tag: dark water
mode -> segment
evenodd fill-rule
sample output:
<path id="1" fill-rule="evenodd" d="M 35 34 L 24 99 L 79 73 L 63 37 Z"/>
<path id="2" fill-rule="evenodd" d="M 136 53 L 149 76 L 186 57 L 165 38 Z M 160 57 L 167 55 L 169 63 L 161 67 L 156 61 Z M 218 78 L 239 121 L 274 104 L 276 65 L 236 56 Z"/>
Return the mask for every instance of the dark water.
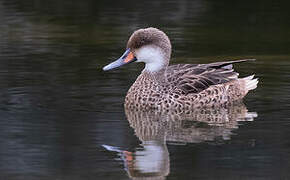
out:
<path id="1" fill-rule="evenodd" d="M 0 179 L 137 179 L 146 176 L 151 179 L 290 179 L 290 120 L 289 116 L 290 102 L 290 23 L 289 2 L 257 1 L 215 1 L 211 0 L 181 1 L 98 1 L 89 0 L 79 1 L 0 0 L 0 150 Z M 172 63 L 201 63 L 242 58 L 257 58 L 255 62 L 240 64 L 235 67 L 242 77 L 254 73 L 260 78 L 259 87 L 248 95 L 243 106 L 233 110 L 223 110 L 212 112 L 204 116 L 204 112 L 198 112 L 199 117 L 173 117 L 168 114 L 162 115 L 158 114 L 142 115 L 124 111 L 123 102 L 126 92 L 142 69 L 142 64 L 132 64 L 120 69 L 105 73 L 100 69 L 106 64 L 118 57 L 123 53 L 127 39 L 134 30 L 149 26 L 159 27 L 169 35 L 173 45 Z"/>

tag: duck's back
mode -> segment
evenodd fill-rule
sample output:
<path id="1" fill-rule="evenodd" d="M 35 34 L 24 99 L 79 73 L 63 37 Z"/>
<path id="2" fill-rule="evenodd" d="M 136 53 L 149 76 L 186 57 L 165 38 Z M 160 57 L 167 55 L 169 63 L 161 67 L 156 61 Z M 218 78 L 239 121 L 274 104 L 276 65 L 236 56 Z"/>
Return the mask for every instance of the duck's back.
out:
<path id="1" fill-rule="evenodd" d="M 258 81 L 251 76 L 244 78 L 238 78 L 238 73 L 233 71 L 232 64 L 234 63 L 247 61 L 245 60 L 241 60 L 237 61 L 222 62 L 207 64 L 180 64 L 168 66 L 167 68 L 160 72 L 151 74 L 143 72 L 137 79 L 128 92 L 125 101 L 125 105 L 135 106 L 140 108 L 175 109 L 191 109 L 197 107 L 211 107 L 229 103 L 243 98 L 249 90 L 256 88 L 257 83 Z"/>
<path id="2" fill-rule="evenodd" d="M 234 72 L 231 65 L 223 67 L 219 67 L 211 66 L 211 64 L 197 64 L 199 65 L 191 64 L 179 64 L 173 65 L 168 67 L 166 71 L 166 79 L 169 84 L 175 87 L 176 90 L 181 90 L 182 95 L 196 94 L 214 85 L 223 84 L 229 82 L 238 78 L 238 73 Z"/>

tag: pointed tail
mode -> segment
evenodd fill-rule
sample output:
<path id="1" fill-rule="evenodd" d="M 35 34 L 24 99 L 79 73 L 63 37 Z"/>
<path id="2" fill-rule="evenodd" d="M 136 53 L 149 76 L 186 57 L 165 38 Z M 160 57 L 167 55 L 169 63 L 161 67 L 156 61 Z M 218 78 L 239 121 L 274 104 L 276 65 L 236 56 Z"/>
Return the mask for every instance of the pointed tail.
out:
<path id="1" fill-rule="evenodd" d="M 245 88 L 247 92 L 256 88 L 259 81 L 258 82 L 258 78 L 253 79 L 254 77 L 254 75 L 252 75 L 250 76 L 243 78 L 244 82 L 245 80 Z"/>

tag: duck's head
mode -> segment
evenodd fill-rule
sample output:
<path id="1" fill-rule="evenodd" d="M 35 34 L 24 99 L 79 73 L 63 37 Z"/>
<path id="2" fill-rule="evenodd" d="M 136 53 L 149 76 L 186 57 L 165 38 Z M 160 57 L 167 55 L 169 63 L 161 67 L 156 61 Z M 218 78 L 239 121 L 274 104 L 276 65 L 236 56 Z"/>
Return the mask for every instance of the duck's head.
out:
<path id="1" fill-rule="evenodd" d="M 121 66 L 135 61 L 138 62 L 145 62 L 145 71 L 152 72 L 156 72 L 164 68 L 168 65 L 171 54 L 171 45 L 170 41 L 168 37 L 165 33 L 158 29 L 150 27 L 145 29 L 140 29 L 134 32 L 129 39 L 127 44 L 127 48 L 124 54 L 120 58 L 113 62 L 103 68 L 104 71 L 110 70 Z"/>

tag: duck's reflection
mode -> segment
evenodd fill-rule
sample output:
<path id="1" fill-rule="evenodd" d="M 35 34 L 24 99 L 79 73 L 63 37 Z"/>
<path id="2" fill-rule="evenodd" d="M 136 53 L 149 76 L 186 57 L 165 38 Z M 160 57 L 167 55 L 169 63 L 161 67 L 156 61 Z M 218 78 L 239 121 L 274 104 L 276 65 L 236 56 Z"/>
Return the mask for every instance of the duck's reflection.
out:
<path id="1" fill-rule="evenodd" d="M 249 112 L 244 104 L 240 103 L 233 106 L 214 109 L 197 109 L 193 111 L 177 113 L 173 112 L 139 111 L 135 110 L 125 109 L 126 115 L 131 127 L 134 128 L 136 136 L 142 141 L 141 148 L 137 148 L 135 152 L 122 151 L 114 147 L 103 145 L 107 150 L 119 152 L 124 161 L 125 166 L 129 176 L 133 179 L 163 179 L 168 175 L 170 170 L 169 155 L 166 143 L 176 144 L 197 143 L 208 141 L 215 142 L 220 142 L 220 140 L 226 140 L 230 139 L 233 130 L 237 129 L 240 121 L 253 121 L 254 118 L 257 117 L 257 113 Z"/>

